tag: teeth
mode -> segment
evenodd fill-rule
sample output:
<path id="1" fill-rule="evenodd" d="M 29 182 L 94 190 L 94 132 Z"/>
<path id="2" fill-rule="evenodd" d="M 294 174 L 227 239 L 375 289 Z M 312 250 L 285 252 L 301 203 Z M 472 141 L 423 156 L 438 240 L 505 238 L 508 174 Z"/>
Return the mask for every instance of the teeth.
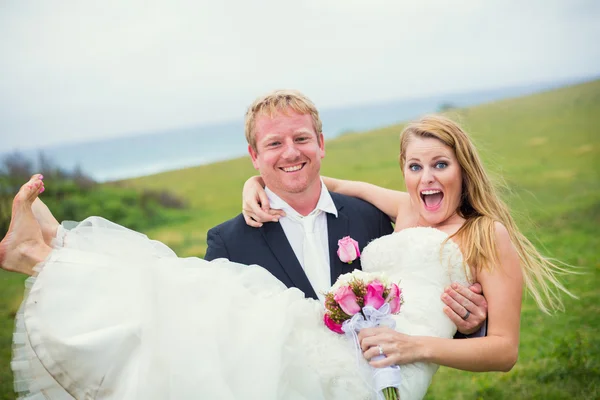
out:
<path id="1" fill-rule="evenodd" d="M 436 194 L 442 192 L 439 190 L 426 190 L 421 192 L 422 195 L 431 195 Z"/>
<path id="2" fill-rule="evenodd" d="M 292 172 L 300 170 L 302 167 L 302 165 L 298 165 L 298 166 L 283 168 L 282 169 L 286 172 Z"/>

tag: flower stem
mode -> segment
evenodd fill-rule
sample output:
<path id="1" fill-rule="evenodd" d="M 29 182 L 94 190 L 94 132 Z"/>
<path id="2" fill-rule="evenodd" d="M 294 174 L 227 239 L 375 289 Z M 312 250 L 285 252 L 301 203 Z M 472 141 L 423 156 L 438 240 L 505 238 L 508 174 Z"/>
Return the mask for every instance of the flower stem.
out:
<path id="1" fill-rule="evenodd" d="M 385 400 L 400 400 L 399 395 L 395 387 L 389 387 L 382 390 Z"/>

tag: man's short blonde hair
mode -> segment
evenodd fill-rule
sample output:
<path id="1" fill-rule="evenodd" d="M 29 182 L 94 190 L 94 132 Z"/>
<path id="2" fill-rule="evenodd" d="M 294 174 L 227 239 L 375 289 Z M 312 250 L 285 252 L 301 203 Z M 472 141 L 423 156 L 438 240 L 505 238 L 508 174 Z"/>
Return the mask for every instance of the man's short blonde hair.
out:
<path id="1" fill-rule="evenodd" d="M 256 119 L 258 115 L 267 115 L 272 118 L 277 113 L 281 113 L 286 114 L 291 111 L 301 114 L 309 114 L 313 121 L 313 125 L 317 135 L 318 141 L 320 145 L 320 135 L 322 132 L 322 123 L 315 105 L 310 99 L 297 90 L 275 90 L 256 99 L 247 110 L 245 118 L 245 134 L 247 141 L 253 150 L 257 152 L 255 125 Z"/>

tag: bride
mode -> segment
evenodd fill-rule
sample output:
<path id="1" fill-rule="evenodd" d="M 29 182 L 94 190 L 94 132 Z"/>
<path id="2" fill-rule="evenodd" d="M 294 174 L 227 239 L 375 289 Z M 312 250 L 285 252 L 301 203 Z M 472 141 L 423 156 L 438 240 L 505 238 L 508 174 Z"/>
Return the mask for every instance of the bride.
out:
<path id="1" fill-rule="evenodd" d="M 165 245 L 103 219 L 92 216 L 69 230 L 60 225 L 37 196 L 44 190 L 43 177 L 35 174 L 20 190 L 14 199 L 10 229 L 0 244 L 1 268 L 33 276 L 27 282 L 28 293 L 17 316 L 12 367 L 15 374 L 15 389 L 23 399 L 180 399 L 191 398 L 224 399 L 375 399 L 370 369 L 399 364 L 403 380 L 399 387 L 401 400 L 423 398 L 438 364 L 471 371 L 510 370 L 517 360 L 522 289 L 525 284 L 544 312 L 560 303 L 557 289 L 569 293 L 554 277 L 561 269 L 544 258 L 518 230 L 506 208 L 495 193 L 469 137 L 453 122 L 441 117 L 427 117 L 406 127 L 401 136 L 401 164 L 411 204 L 406 214 L 396 213 L 395 193 L 373 196 L 374 186 L 354 182 L 327 180 L 335 189 L 367 198 L 389 215 L 396 215 L 397 232 L 369 243 L 362 255 L 363 271 L 384 271 L 392 280 L 401 282 L 405 302 L 396 320 L 396 329 L 372 328 L 361 330 L 359 356 L 350 341 L 325 329 L 321 304 L 284 285 L 261 267 L 236 264 L 223 259 L 210 262 L 196 258 L 178 258 Z M 480 282 L 487 299 L 489 323 L 487 337 L 465 340 L 452 340 L 456 327 L 443 312 L 439 296 L 450 282 L 467 283 L 474 280 Z M 367 362 L 384 351 L 385 360 Z"/>

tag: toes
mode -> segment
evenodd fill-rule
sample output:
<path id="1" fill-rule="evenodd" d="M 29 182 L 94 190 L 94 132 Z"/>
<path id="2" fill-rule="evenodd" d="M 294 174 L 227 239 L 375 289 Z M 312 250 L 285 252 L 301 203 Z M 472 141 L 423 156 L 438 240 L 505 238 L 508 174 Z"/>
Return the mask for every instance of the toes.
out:
<path id="1" fill-rule="evenodd" d="M 44 184 L 42 180 L 43 176 L 39 174 L 33 176 L 26 184 L 21 187 L 21 189 L 17 195 L 15 200 L 20 199 L 29 203 L 33 203 L 37 196 L 45 190 Z"/>
<path id="2" fill-rule="evenodd" d="M 40 193 L 41 195 L 45 189 L 44 184 L 42 180 L 37 180 L 30 184 L 31 185 L 26 197 L 27 197 L 28 202 L 33 203 Z"/>

